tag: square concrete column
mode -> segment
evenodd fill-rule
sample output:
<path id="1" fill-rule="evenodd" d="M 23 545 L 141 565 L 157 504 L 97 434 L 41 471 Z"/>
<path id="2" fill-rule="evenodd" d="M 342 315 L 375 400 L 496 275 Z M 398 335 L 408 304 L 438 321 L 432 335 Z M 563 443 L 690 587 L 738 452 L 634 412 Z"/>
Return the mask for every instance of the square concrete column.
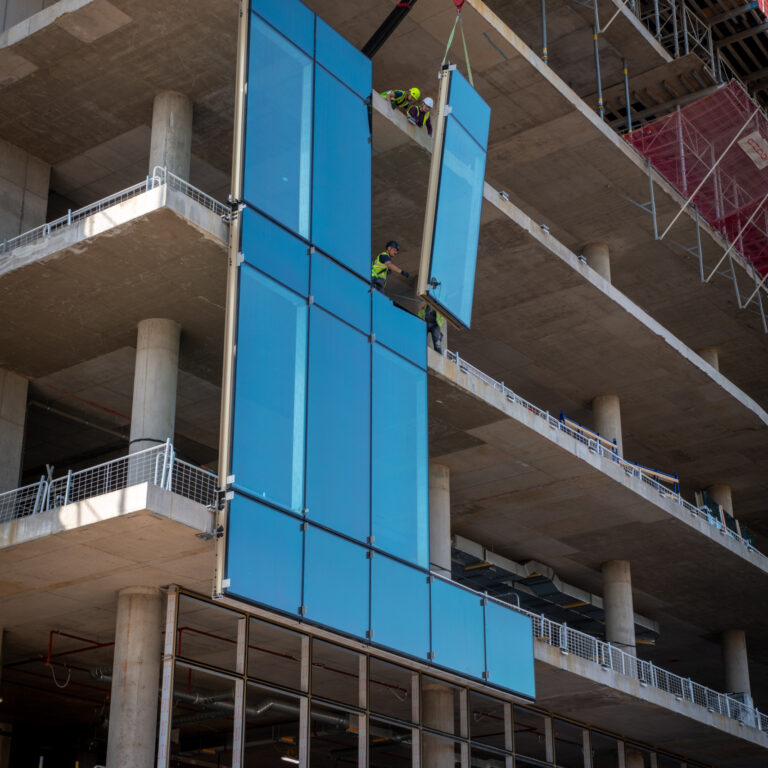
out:
<path id="1" fill-rule="evenodd" d="M 732 629 L 721 633 L 721 646 L 725 671 L 727 693 L 736 693 L 747 694 L 751 703 L 751 690 L 745 632 L 739 629 Z"/>
<path id="2" fill-rule="evenodd" d="M 629 654 L 636 655 L 634 623 L 634 615 L 630 568 L 629 561 L 614 560 L 603 563 L 602 570 L 604 593 L 603 597 L 605 616 L 606 640 Z"/>
<path id="3" fill-rule="evenodd" d="M 189 179 L 192 131 L 192 103 L 188 97 L 178 92 L 168 91 L 156 94 L 153 109 L 149 166 L 148 173 L 152 173 L 155 166 L 165 167 L 168 171 L 185 180 Z"/>
<path id="4" fill-rule="evenodd" d="M 141 321 L 138 327 L 130 438 L 130 452 L 134 453 L 163 443 L 174 435 L 180 332 L 180 325 L 171 319 L 154 318 Z"/>
<path id="5" fill-rule="evenodd" d="M 587 243 L 583 249 L 582 254 L 586 259 L 589 266 L 609 282 L 611 282 L 610 253 L 607 244 L 601 242 Z"/>
<path id="6" fill-rule="evenodd" d="M 451 573 L 451 530 L 450 507 L 450 468 L 430 461 L 429 468 L 429 503 L 430 537 L 430 568 L 450 579 Z"/>
<path id="7" fill-rule="evenodd" d="M 121 590 L 118 595 L 117 615 L 110 704 L 107 757 L 107 768 L 149 768 L 154 765 L 162 645 L 163 593 L 155 587 L 132 587 Z"/>
<path id="8" fill-rule="evenodd" d="M 46 163 L 16 146 L 0 140 L 0 246 L 3 240 L 12 238 L 45 223 L 47 211 L 50 182 L 50 166 Z"/>
<path id="9" fill-rule="evenodd" d="M 10 490 L 19 486 L 22 466 L 25 421 L 26 417 L 28 384 L 27 379 L 0 368 L 0 492 Z"/>
<path id="10" fill-rule="evenodd" d="M 603 395 L 595 398 L 592 403 L 595 425 L 595 430 L 601 435 L 611 440 L 615 440 L 619 454 L 623 456 L 623 446 L 620 403 L 619 397 L 615 395 Z"/>

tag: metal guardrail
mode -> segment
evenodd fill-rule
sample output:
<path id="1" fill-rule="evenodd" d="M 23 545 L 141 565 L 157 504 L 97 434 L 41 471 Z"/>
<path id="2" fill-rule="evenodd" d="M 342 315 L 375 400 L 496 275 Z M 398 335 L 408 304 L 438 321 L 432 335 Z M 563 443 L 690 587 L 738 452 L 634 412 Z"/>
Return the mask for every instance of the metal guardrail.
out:
<path id="1" fill-rule="evenodd" d="M 512 391 L 501 382 L 496 380 L 461 358 L 457 352 L 446 351 L 446 357 L 457 364 L 461 370 L 483 381 L 497 391 L 505 395 L 508 401 L 521 405 L 535 415 L 545 420 L 550 427 L 568 435 L 578 442 L 587 446 L 588 450 L 621 466 L 627 475 L 636 477 L 662 496 L 676 503 L 698 518 L 717 528 L 721 534 L 728 536 L 743 545 L 750 553 L 754 553 L 768 562 L 767 557 L 736 532 L 731 530 L 711 514 L 706 507 L 698 507 L 683 499 L 679 491 L 666 486 L 653 476 L 653 471 L 625 459 L 619 453 L 617 449 L 607 449 L 599 440 L 590 438 L 576 429 L 570 427 L 548 412 L 532 404 Z"/>
<path id="2" fill-rule="evenodd" d="M 172 443 L 166 443 L 76 472 L 69 471 L 66 475 L 50 480 L 42 476 L 39 482 L 0 494 L 0 523 L 7 522 L 143 483 L 150 483 L 209 507 L 214 503 L 218 481 L 216 474 L 195 466 L 177 458 Z"/>
<path id="3" fill-rule="evenodd" d="M 228 207 L 162 167 L 157 166 L 153 169 L 153 173 L 143 181 L 77 210 L 69 210 L 67 215 L 32 229 L 13 238 L 3 240 L 0 244 L 0 255 L 47 238 L 56 233 L 72 226 L 98 213 L 158 187 L 165 185 L 191 198 L 228 222 L 230 211 Z M 3 264 L 0 259 L 0 269 Z"/>

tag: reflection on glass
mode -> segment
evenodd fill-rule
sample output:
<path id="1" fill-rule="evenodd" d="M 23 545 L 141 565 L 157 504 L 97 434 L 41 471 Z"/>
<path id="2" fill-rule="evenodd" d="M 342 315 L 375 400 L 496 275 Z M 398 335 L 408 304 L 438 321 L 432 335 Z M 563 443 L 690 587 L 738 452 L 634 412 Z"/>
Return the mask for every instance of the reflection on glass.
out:
<path id="1" fill-rule="evenodd" d="M 512 758 L 501 755 L 479 748 L 473 746 L 471 750 L 471 756 L 470 765 L 474 768 L 512 768 Z"/>
<path id="2" fill-rule="evenodd" d="M 411 729 L 380 721 L 372 717 L 369 722 L 369 768 L 408 768 L 415 763 L 413 731 Z"/>
<path id="3" fill-rule="evenodd" d="M 583 729 L 571 723 L 559 720 L 554 720 L 553 724 L 555 751 L 555 763 L 560 768 L 584 768 L 584 758 Z"/>
<path id="4" fill-rule="evenodd" d="M 316 304 L 337 316 L 366 334 L 370 334 L 371 322 L 371 299 L 370 284 L 317 251 L 312 256 L 311 278 L 312 294 Z"/>
<path id="5" fill-rule="evenodd" d="M 418 684 L 418 673 L 371 657 L 369 661 L 369 709 L 373 712 L 405 721 L 418 722 L 418 712 L 414 706 L 414 689 Z"/>
<path id="6" fill-rule="evenodd" d="M 312 705 L 310 713 L 309 760 L 310 768 L 346 768 L 359 765 L 359 736 L 361 716 L 332 708 Z"/>
<path id="7" fill-rule="evenodd" d="M 239 622 L 245 621 L 245 617 L 228 609 L 202 601 L 186 595 L 180 595 L 178 611 L 177 646 L 176 654 L 184 658 L 231 671 L 236 671 L 238 646 L 237 640 Z"/>
<path id="8" fill-rule="evenodd" d="M 430 677 L 423 676 L 421 694 L 422 724 L 426 727 L 452 735 L 466 737 L 466 725 L 463 721 L 462 712 L 462 697 L 466 694 L 464 689 Z"/>
<path id="9" fill-rule="evenodd" d="M 546 741 L 545 716 L 527 709 L 515 706 L 513 717 L 514 743 L 514 750 L 517 755 L 534 758 L 541 761 L 545 761 L 547 756 Z"/>
<path id="10" fill-rule="evenodd" d="M 682 764 L 680 758 L 674 758 L 670 756 L 661 754 L 657 754 L 657 764 L 658 768 L 681 768 Z M 693 764 L 689 763 L 687 765 L 693 768 Z"/>
<path id="11" fill-rule="evenodd" d="M 457 119 L 473 138 L 482 148 L 486 150 L 490 119 L 490 108 L 459 71 L 454 69 L 451 76 L 449 103 L 452 109 L 452 114 Z"/>
<path id="12" fill-rule="evenodd" d="M 651 753 L 645 749 L 635 745 L 626 743 L 625 746 L 625 764 L 634 768 L 650 768 L 651 764 Z"/>
<path id="13" fill-rule="evenodd" d="M 507 732 L 505 712 L 510 711 L 509 706 L 502 701 L 470 690 L 469 695 L 469 718 L 470 738 L 474 741 L 501 749 L 512 749 L 512 744 L 507 742 Z"/>
<path id="14" fill-rule="evenodd" d="M 303 498 L 304 433 L 308 310 L 305 300 L 249 266 L 245 265 L 241 268 L 234 412 L 233 463 L 236 485 L 259 497 L 294 511 L 301 510 Z"/>
<path id="15" fill-rule="evenodd" d="M 276 31 L 256 17 L 252 17 L 249 65 L 244 170 L 244 198 L 303 237 L 309 237 L 312 112 L 312 60 Z"/>
<path id="16" fill-rule="evenodd" d="M 232 765 L 233 730 L 235 705 L 235 684 L 234 680 L 177 662 L 175 667 L 171 727 L 171 759 L 184 759 L 200 766 L 222 767 Z"/>
<path id="17" fill-rule="evenodd" d="M 374 403 L 385 392 L 388 401 L 397 404 L 396 408 L 373 407 L 372 418 L 372 484 L 372 532 L 377 547 L 425 568 L 429 567 L 429 530 L 428 507 L 427 384 L 425 372 L 378 344 L 373 344 L 373 361 Z M 429 649 L 422 644 L 415 653 L 422 657 Z"/>
<path id="18" fill-rule="evenodd" d="M 474 281 L 484 180 L 485 152 L 450 115 L 446 123 L 446 131 L 435 224 L 430 277 L 437 281 L 437 286 L 429 289 L 429 294 L 467 328 L 470 324 L 474 287 Z"/>
<path id="19" fill-rule="evenodd" d="M 286 768 L 290 763 L 286 758 L 298 760 L 299 752 L 300 722 L 300 707 L 298 698 L 257 686 L 249 683 L 246 688 L 243 768 Z"/>
<path id="20" fill-rule="evenodd" d="M 316 57 L 318 62 L 336 77 L 344 82 L 362 98 L 367 98 L 371 91 L 371 79 L 372 63 L 370 59 L 359 51 L 329 25 L 318 16 L 317 22 Z"/>
<path id="21" fill-rule="evenodd" d="M 249 677 L 276 684 L 288 688 L 301 689 L 301 675 L 302 635 L 255 618 L 250 618 L 247 655 L 247 673 Z"/>
<path id="22" fill-rule="evenodd" d="M 592 764 L 593 768 L 615 768 L 619 763 L 619 754 L 620 744 L 616 739 L 597 732 L 590 731 L 590 746 L 592 754 Z"/>
<path id="23" fill-rule="evenodd" d="M 365 707 L 365 691 L 360 680 L 361 667 L 365 662 L 365 657 L 353 651 L 313 638 L 312 645 L 311 668 L 311 693 L 315 696 L 340 702 L 348 705 Z"/>
<path id="24" fill-rule="evenodd" d="M 438 768 L 451 768 L 462 765 L 462 746 L 467 747 L 449 738 L 425 732 L 422 733 L 422 765 Z"/>

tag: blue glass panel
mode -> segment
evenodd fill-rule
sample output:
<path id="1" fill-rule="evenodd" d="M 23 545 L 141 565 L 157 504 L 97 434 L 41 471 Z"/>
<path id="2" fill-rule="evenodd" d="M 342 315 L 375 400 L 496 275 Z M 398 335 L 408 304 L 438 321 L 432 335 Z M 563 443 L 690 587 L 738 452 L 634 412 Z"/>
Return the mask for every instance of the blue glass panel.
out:
<path id="1" fill-rule="evenodd" d="M 421 319 L 397 306 L 385 295 L 375 289 L 372 293 L 373 307 L 373 332 L 377 341 L 422 367 L 426 367 L 426 352 L 427 346 L 425 325 Z"/>
<path id="2" fill-rule="evenodd" d="M 531 698 L 535 698 L 534 656 L 532 626 L 531 619 L 499 604 L 489 601 L 486 606 L 486 638 L 487 666 L 489 681 Z"/>
<path id="3" fill-rule="evenodd" d="M 251 0 L 251 8 L 311 56 L 314 52 L 314 32 L 315 14 L 297 0 Z"/>
<path id="4" fill-rule="evenodd" d="M 246 206 L 243 212 L 241 249 L 246 262 L 255 266 L 304 296 L 308 296 L 309 284 L 309 257 L 307 244 L 293 236 L 283 229 Z"/>
<path id="5" fill-rule="evenodd" d="M 375 546 L 425 568 L 429 568 L 429 533 L 428 502 L 427 389 L 426 372 L 375 343 L 373 350 L 372 475 L 372 530 Z"/>
<path id="6" fill-rule="evenodd" d="M 429 289 L 429 294 L 466 328 L 470 326 L 474 287 L 474 281 L 484 181 L 485 153 L 450 115 L 447 122 L 434 235 L 430 276 L 437 281 L 437 287 Z"/>
<path id="7" fill-rule="evenodd" d="M 313 66 L 311 59 L 268 25 L 254 16 L 251 27 L 244 165 L 244 199 L 304 237 L 309 237 Z"/>
<path id="8" fill-rule="evenodd" d="M 453 584 L 435 579 L 432 584 L 431 616 L 432 626 L 432 648 L 436 664 L 479 678 L 485 669 L 483 615 L 483 607 L 479 596 L 468 592 Z"/>
<path id="9" fill-rule="evenodd" d="M 308 306 L 305 300 L 245 264 L 241 270 L 235 386 L 234 423 L 232 469 L 238 487 L 289 509 L 298 510 L 302 508 Z"/>
<path id="10" fill-rule="evenodd" d="M 316 42 L 316 58 L 318 62 L 337 78 L 346 84 L 360 96 L 365 99 L 371 94 L 372 62 L 342 36 L 320 18 L 318 17 L 317 21 Z"/>
<path id="11" fill-rule="evenodd" d="M 317 307 L 312 307 L 310 325 L 309 389 L 307 423 L 307 460 L 306 503 L 310 519 L 363 541 L 370 533 L 370 344 L 367 337 Z"/>
<path id="12" fill-rule="evenodd" d="M 366 549 L 339 537 L 310 525 L 306 532 L 306 547 L 304 597 L 307 618 L 344 632 L 363 637 L 368 629 L 369 615 L 369 562 Z"/>
<path id="13" fill-rule="evenodd" d="M 452 114 L 481 146 L 486 150 L 490 120 L 490 108 L 458 70 L 453 70 L 451 78 L 451 83 L 448 101 L 453 110 Z"/>
<path id="14" fill-rule="evenodd" d="M 374 554 L 372 559 L 371 584 L 371 625 L 374 642 L 423 659 L 427 658 L 429 650 L 429 587 L 426 573 L 414 569 L 379 554 Z"/>
<path id="15" fill-rule="evenodd" d="M 299 520 L 236 493 L 229 507 L 228 529 L 227 576 L 230 581 L 228 592 L 296 615 L 301 604 L 302 538 L 301 524 Z"/>
<path id="16" fill-rule="evenodd" d="M 314 168 L 312 213 L 313 241 L 318 247 L 366 279 L 370 279 L 371 177 L 371 150 L 368 111 L 366 103 L 322 68 L 317 66 L 315 89 L 315 133 L 313 159 Z"/>
<path id="17" fill-rule="evenodd" d="M 370 283 L 355 275 L 318 252 L 312 255 L 312 266 L 311 289 L 315 303 L 340 317 L 365 333 L 370 334 L 371 314 Z"/>

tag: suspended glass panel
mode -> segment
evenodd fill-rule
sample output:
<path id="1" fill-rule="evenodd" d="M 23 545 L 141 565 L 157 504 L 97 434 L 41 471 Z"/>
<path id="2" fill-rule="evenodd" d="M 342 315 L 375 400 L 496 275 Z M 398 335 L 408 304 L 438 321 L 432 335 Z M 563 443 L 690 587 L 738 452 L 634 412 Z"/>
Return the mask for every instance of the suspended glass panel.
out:
<path id="1" fill-rule="evenodd" d="M 374 642 L 426 660 L 429 650 L 429 587 L 426 573 L 414 569 L 379 554 L 374 554 L 372 559 L 371 608 L 371 622 Z"/>
<path id="2" fill-rule="evenodd" d="M 534 653 L 533 646 L 532 623 L 530 618 L 492 601 L 486 603 L 486 647 L 489 681 L 531 698 L 535 698 Z"/>
<path id="3" fill-rule="evenodd" d="M 372 530 L 375 546 L 425 568 L 429 568 L 429 532 L 428 501 L 427 390 L 426 373 L 378 344 L 373 344 L 372 447 Z M 425 647 L 418 652 L 420 656 L 429 649 Z"/>
<path id="4" fill-rule="evenodd" d="M 304 598 L 307 618 L 349 634 L 364 637 L 369 627 L 369 561 L 365 549 L 337 536 L 309 525 L 306 535 Z"/>
<path id="5" fill-rule="evenodd" d="M 227 577 L 230 581 L 228 592 L 293 614 L 297 614 L 301 601 L 302 546 L 302 534 L 299 520 L 236 493 L 230 504 L 228 525 Z"/>
<path id="6" fill-rule="evenodd" d="M 344 83 L 363 99 L 367 98 L 371 92 L 372 62 L 343 37 L 319 17 L 317 17 L 316 60 L 337 78 Z"/>
<path id="7" fill-rule="evenodd" d="M 424 323 L 418 316 L 410 313 L 395 304 L 386 296 L 375 289 L 372 293 L 373 309 L 373 332 L 378 342 L 391 349 L 422 368 L 426 367 L 426 349 Z"/>
<path id="8" fill-rule="evenodd" d="M 314 165 L 312 211 L 313 242 L 323 251 L 336 259 L 367 280 L 370 276 L 371 188 L 371 153 L 369 117 L 367 103 L 320 66 L 316 70 L 315 95 Z"/>
<path id="9" fill-rule="evenodd" d="M 244 199 L 305 238 L 309 238 L 311 177 L 313 60 L 262 20 L 252 14 L 246 111 L 244 169 Z"/>
<path id="10" fill-rule="evenodd" d="M 491 111 L 489 107 L 459 71 L 453 70 L 451 76 L 450 90 L 448 99 L 452 114 L 484 151 L 487 147 Z"/>
<path id="11" fill-rule="evenodd" d="M 357 328 L 365 334 L 369 334 L 371 326 L 371 301 L 370 284 L 337 264 L 319 252 L 312 255 L 311 288 L 314 302 Z"/>
<path id="12" fill-rule="evenodd" d="M 232 470 L 235 476 L 235 487 L 294 511 L 301 510 L 303 501 L 303 480 L 307 334 L 307 308 L 305 300 L 245 264 L 241 269 L 236 368 Z"/>
<path id="13" fill-rule="evenodd" d="M 315 15 L 300 0 L 251 0 L 251 8 L 312 57 L 313 56 Z"/>
<path id="14" fill-rule="evenodd" d="M 370 532 L 370 346 L 368 337 L 316 307 L 312 307 L 310 329 L 309 387 L 307 425 L 307 482 L 306 505 L 310 519 L 360 540 L 365 540 Z"/>

